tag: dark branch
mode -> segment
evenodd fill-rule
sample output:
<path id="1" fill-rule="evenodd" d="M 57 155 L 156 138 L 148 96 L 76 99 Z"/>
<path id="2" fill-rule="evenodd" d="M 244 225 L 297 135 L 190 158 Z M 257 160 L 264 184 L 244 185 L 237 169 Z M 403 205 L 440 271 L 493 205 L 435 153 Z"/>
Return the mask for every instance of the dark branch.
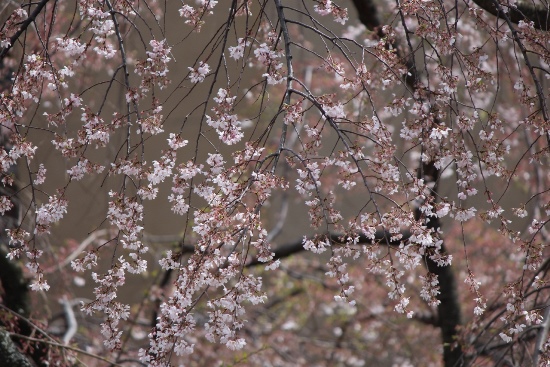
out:
<path id="1" fill-rule="evenodd" d="M 45 7 L 49 0 L 42 0 L 36 7 L 29 17 L 24 21 L 22 23 L 19 29 L 10 39 L 10 44 L 1 51 L 0 56 L 0 63 L 1 63 L 9 51 L 13 46 L 18 39 L 26 30 L 31 23 L 33 23 L 44 7 Z"/>
<path id="2" fill-rule="evenodd" d="M 520 21 L 533 22 L 535 28 L 540 30 L 547 31 L 549 30 L 550 20 L 550 13 L 549 9 L 539 7 L 521 2 L 516 3 L 516 8 L 512 7 L 508 8 L 507 18 L 517 25 Z M 504 15 L 497 7 L 492 0 L 474 0 L 475 4 L 484 10 L 493 15 L 502 19 L 504 19 Z"/>
<path id="3" fill-rule="evenodd" d="M 509 6 L 508 18 L 517 25 L 520 21 L 533 22 L 535 28 L 545 31 L 549 31 L 550 21 L 550 12 L 548 9 L 528 4 L 525 2 L 517 2 L 515 8 Z M 383 33 L 377 15 L 377 9 L 374 3 L 370 0 L 352 0 L 358 13 L 359 19 L 368 29 L 377 33 L 379 37 L 383 37 Z M 503 14 L 499 12 L 492 0 L 474 0 L 475 4 L 492 15 L 503 19 Z"/>
<path id="4" fill-rule="evenodd" d="M 410 236 L 410 232 L 404 232 L 401 240 L 392 241 L 388 240 L 393 236 L 387 232 L 379 231 L 375 235 L 375 239 L 373 240 L 363 235 L 359 235 L 359 240 L 358 244 L 364 245 L 365 244 L 373 244 L 373 242 L 385 245 L 390 244 L 388 245 L 397 246 L 402 241 L 407 240 Z M 294 242 L 277 247 L 274 251 L 275 254 L 272 260 L 279 260 L 306 251 L 303 246 L 303 239 L 298 241 Z M 333 244 L 342 244 L 342 234 L 330 233 L 330 239 Z M 264 262 L 260 262 L 256 256 L 245 266 L 250 267 L 261 265 L 268 265 Z M 314 236 L 309 239 L 319 238 L 319 236 Z"/>

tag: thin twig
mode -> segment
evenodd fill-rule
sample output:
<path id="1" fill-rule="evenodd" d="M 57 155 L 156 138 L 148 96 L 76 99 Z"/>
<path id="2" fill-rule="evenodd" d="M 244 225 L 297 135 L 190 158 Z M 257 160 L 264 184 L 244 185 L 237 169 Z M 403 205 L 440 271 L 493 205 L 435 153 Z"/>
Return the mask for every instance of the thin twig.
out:
<path id="1" fill-rule="evenodd" d="M 113 366 L 123 367 L 122 365 L 100 356 L 83 350 L 78 348 L 66 345 L 61 344 L 56 342 L 31 337 L 15 333 L 10 333 L 9 332 L 10 336 L 27 340 L 34 342 L 47 344 L 56 347 L 73 351 L 80 354 L 109 363 Z"/>

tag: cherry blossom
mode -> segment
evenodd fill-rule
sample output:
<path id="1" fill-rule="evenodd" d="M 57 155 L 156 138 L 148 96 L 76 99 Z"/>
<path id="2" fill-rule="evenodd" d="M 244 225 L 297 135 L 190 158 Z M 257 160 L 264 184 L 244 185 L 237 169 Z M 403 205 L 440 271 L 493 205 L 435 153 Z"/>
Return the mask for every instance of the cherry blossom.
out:
<path id="1" fill-rule="evenodd" d="M 32 363 L 74 364 L 75 344 L 87 346 L 83 355 L 113 365 L 133 360 L 150 366 L 187 365 L 421 365 L 546 365 L 550 360 L 548 279 L 550 196 L 548 167 L 550 116 L 547 83 L 550 75 L 548 9 L 535 4 L 403 0 L 398 2 L 316 0 L 309 2 L 262 0 L 156 2 L 79 0 L 73 4 L 43 1 L 6 5 L 0 35 L 1 84 L 0 102 L 0 230 L 9 264 L 21 264 L 29 288 L 50 303 L 54 297 L 64 300 L 88 291 L 79 309 L 63 308 L 68 317 L 75 313 L 89 328 L 77 327 L 78 340 L 54 342 L 55 327 L 36 324 L 47 312 L 21 314 L 15 309 L 0 323 L 25 354 L 46 353 Z M 174 233 L 156 233 L 160 227 L 177 223 Z M 70 288 L 89 276 L 92 287 Z M 437 340 L 439 347 L 416 351 Z M 86 219 L 78 221 L 78 208 L 82 208 Z"/>

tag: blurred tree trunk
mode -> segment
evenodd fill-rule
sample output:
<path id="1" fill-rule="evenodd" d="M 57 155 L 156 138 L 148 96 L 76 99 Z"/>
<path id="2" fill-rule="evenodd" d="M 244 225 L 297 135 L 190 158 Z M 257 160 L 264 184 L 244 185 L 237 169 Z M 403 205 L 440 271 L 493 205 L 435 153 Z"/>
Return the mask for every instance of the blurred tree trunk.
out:
<path id="1" fill-rule="evenodd" d="M 8 332 L 4 329 L 0 328 L 0 358 L 3 366 L 16 367 L 33 367 L 34 365 L 28 360 L 26 356 L 22 354 L 14 343 L 11 339 Z"/>

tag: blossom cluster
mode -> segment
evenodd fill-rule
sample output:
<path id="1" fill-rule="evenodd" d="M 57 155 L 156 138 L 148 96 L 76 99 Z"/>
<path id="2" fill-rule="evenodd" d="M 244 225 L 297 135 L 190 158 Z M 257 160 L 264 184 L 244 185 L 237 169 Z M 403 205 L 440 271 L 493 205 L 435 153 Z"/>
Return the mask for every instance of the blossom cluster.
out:
<path id="1" fill-rule="evenodd" d="M 236 96 L 231 97 L 228 89 L 220 88 L 214 100 L 218 105 L 212 108 L 215 115 L 214 119 L 209 115 L 205 115 L 207 124 L 216 130 L 221 141 L 229 146 L 237 143 L 244 137 L 241 127 L 241 122 L 236 114 L 232 114 L 233 106 L 235 102 Z"/>
<path id="2" fill-rule="evenodd" d="M 188 4 L 184 4 L 179 10 L 180 17 L 186 18 L 185 23 L 191 25 L 196 32 L 200 32 L 201 28 L 204 23 L 203 17 L 207 14 L 212 14 L 214 8 L 218 2 L 217 0 L 199 0 L 197 2 L 199 6 L 198 8 L 194 8 Z"/>
<path id="3" fill-rule="evenodd" d="M 534 22 L 521 21 L 511 29 L 500 19 L 496 28 L 468 4 L 406 0 L 391 8 L 387 23 L 347 32 L 355 39 L 336 36 L 340 32 L 322 24 L 325 15 L 344 25 L 348 11 L 331 0 L 318 0 L 300 5 L 234 0 L 222 26 L 213 24 L 219 18 L 211 16 L 220 1 L 199 0 L 178 5 L 180 26 L 191 32 L 176 40 L 165 32 L 160 1 L 142 7 L 137 1 L 78 0 L 72 22 L 63 24 L 68 5 L 55 3 L 58 10 L 33 20 L 34 29 L 12 45 L 12 38 L 24 26 L 34 2 L 14 11 L 0 30 L 6 87 L 0 94 L 0 138 L 1 216 L 24 212 L 23 218 L 5 231 L 9 239 L 9 259 L 24 258 L 34 291 L 47 291 L 50 287 L 42 266 L 49 253 L 43 240 L 69 212 L 73 186 L 100 181 L 108 201 L 105 215 L 93 224 L 108 227 L 111 238 L 85 249 L 71 261 L 74 272 L 92 271 L 95 299 L 81 307 L 87 313 L 103 313 L 101 331 L 108 349 L 122 348 L 124 321 L 130 318 L 130 306 L 116 300 L 128 278 L 148 272 L 145 207 L 146 200 L 168 200 L 169 207 L 183 222 L 182 248 L 161 251 L 160 268 L 176 277 L 160 299 L 148 347 L 138 352 L 142 363 L 154 366 L 171 364 L 170 357 L 192 354 L 200 337 L 234 351 L 249 347 L 246 310 L 266 301 L 265 283 L 277 283 L 285 267 L 272 245 L 289 221 L 282 206 L 297 205 L 296 215 L 305 218 L 296 227 L 305 228 L 294 248 L 325 256 L 326 263 L 319 267 L 335 288 L 330 301 L 355 310 L 362 276 L 357 276 L 357 267 L 381 278 L 391 309 L 410 318 L 416 313 L 420 298 L 432 309 L 440 305 L 445 289 L 431 267 L 461 266 L 456 254 L 464 252 L 466 267 L 456 272 L 470 290 L 475 328 L 492 312 L 481 284 L 487 279 L 472 270 L 468 261 L 470 236 L 464 228 L 473 222 L 496 225 L 505 243 L 500 248 L 521 265 L 502 271 L 507 282 L 498 334 L 505 343 L 522 340 L 531 326 L 544 322 L 537 305 L 526 302 L 529 287 L 545 289 L 544 271 L 550 215 L 547 165 L 549 124 L 546 93 L 539 76 L 549 77 L 548 32 L 540 32 Z M 65 166 L 60 177 L 45 159 L 48 145 Z M 446 235 L 460 227 L 463 249 L 446 247 Z M 179 45 L 191 45 L 179 70 L 170 72 Z M 209 42 L 197 42 L 193 34 L 210 25 L 215 32 Z M 522 198 L 510 206 L 502 198 L 515 196 Z M 163 151 L 151 149 L 156 140 L 165 143 Z M 115 255 L 105 262 L 103 251 L 110 248 Z M 530 276 L 533 280 L 527 290 L 519 286 Z M 519 268 L 521 281 L 510 281 Z M 419 298 L 410 294 L 417 285 Z M 260 263 L 262 271 L 249 269 Z"/>
<path id="4" fill-rule="evenodd" d="M 171 59 L 168 55 L 170 54 L 171 48 L 166 44 L 166 40 L 151 40 L 149 44 L 153 50 L 147 52 L 147 59 L 143 61 L 139 61 L 136 65 L 136 74 L 143 78 L 141 83 L 140 88 L 144 93 L 149 91 L 156 83 L 161 89 L 166 87 L 169 83 L 168 74 L 168 64 Z"/>
<path id="5" fill-rule="evenodd" d="M 342 8 L 334 3 L 332 0 L 316 0 L 317 4 L 314 6 L 314 10 L 319 14 L 324 16 L 325 15 L 331 14 L 336 22 L 343 24 L 345 24 L 348 19 L 348 14 L 346 8 Z"/>

